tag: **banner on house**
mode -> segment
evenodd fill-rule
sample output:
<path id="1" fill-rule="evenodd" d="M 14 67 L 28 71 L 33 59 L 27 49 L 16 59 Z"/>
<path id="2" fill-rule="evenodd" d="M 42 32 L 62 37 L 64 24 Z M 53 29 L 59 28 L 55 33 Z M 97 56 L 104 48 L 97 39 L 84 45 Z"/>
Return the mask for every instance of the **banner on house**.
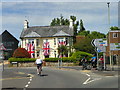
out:
<path id="1" fill-rule="evenodd" d="M 35 50 L 34 41 L 30 42 L 27 44 L 27 50 L 31 56 L 31 58 L 34 58 L 35 57 L 34 53 L 35 55 Z"/>
<path id="2" fill-rule="evenodd" d="M 49 42 L 44 42 L 43 45 L 43 51 L 45 56 L 48 56 L 50 53 L 50 46 Z"/>

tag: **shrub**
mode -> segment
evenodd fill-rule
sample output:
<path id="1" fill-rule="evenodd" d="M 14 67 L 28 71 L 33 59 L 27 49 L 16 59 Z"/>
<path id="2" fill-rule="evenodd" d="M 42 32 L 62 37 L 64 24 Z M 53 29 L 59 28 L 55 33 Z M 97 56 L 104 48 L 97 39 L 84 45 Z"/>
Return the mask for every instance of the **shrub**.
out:
<path id="1" fill-rule="evenodd" d="M 62 62 L 74 62 L 76 60 L 74 58 L 70 57 L 65 57 L 61 58 L 45 58 L 44 60 L 47 62 L 58 62 L 58 60 L 62 60 Z"/>
<path id="2" fill-rule="evenodd" d="M 30 58 L 31 57 L 27 50 L 24 48 L 18 48 L 14 51 L 13 56 L 13 57 L 18 58 Z"/>
<path id="3" fill-rule="evenodd" d="M 37 60 L 34 58 L 9 58 L 8 61 L 11 62 L 35 62 Z"/>
<path id="4" fill-rule="evenodd" d="M 80 60 L 84 57 L 87 56 L 88 61 L 93 55 L 89 53 L 81 51 L 76 51 L 78 52 L 73 53 L 71 57 L 76 58 L 76 60 Z"/>

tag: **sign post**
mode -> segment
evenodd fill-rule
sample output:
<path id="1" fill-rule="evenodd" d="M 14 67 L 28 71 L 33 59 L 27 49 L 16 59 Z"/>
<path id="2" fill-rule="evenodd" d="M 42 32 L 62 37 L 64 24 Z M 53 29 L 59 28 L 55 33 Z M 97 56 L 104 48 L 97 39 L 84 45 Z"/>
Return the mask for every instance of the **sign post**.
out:
<path id="1" fill-rule="evenodd" d="M 91 42 L 91 43 L 95 48 L 95 50 L 97 54 L 97 67 L 99 67 L 98 61 L 98 57 L 100 52 L 103 52 L 104 62 L 104 71 L 106 68 L 106 61 L 105 63 L 106 59 L 105 61 L 105 55 L 107 43 L 107 39 L 105 38 L 101 38 L 103 39 L 93 39 Z"/>

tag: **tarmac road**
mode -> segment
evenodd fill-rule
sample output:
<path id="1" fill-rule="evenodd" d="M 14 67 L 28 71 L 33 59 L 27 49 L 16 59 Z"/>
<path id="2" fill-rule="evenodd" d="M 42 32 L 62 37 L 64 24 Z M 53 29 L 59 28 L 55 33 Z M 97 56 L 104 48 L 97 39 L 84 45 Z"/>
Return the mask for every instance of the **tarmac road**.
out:
<path id="1" fill-rule="evenodd" d="M 105 72 L 103 73 L 104 72 L 99 73 L 95 72 L 91 72 L 90 70 L 79 70 L 63 69 L 59 69 L 48 67 L 44 67 L 42 72 L 42 76 L 38 76 L 36 73 L 36 67 L 23 67 L 21 68 L 5 68 L 5 71 L 3 73 L 3 77 L 2 81 L 3 83 L 2 85 L 5 90 L 9 89 L 7 88 L 118 88 L 118 78 L 117 74 L 115 75 L 109 74 Z M 5 89 L 6 88 L 8 89 Z"/>

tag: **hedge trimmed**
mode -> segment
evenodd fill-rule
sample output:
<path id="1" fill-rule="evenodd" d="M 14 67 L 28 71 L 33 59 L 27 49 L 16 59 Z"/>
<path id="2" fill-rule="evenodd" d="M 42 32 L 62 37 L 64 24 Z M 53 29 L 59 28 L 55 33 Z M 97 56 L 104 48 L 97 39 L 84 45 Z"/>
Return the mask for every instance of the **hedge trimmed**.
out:
<path id="1" fill-rule="evenodd" d="M 76 60 L 80 60 L 84 57 L 87 56 L 88 61 L 92 56 L 93 58 L 93 55 L 89 53 L 81 51 L 76 51 L 78 52 L 73 53 L 71 57 L 74 58 L 78 59 Z"/>
<path id="2" fill-rule="evenodd" d="M 44 60 L 47 62 L 58 62 L 58 60 L 62 60 L 62 62 L 73 62 L 77 59 L 70 57 L 64 57 L 62 58 L 45 58 Z"/>
<path id="3" fill-rule="evenodd" d="M 34 58 L 9 58 L 8 61 L 11 62 L 35 62 L 37 60 Z"/>

